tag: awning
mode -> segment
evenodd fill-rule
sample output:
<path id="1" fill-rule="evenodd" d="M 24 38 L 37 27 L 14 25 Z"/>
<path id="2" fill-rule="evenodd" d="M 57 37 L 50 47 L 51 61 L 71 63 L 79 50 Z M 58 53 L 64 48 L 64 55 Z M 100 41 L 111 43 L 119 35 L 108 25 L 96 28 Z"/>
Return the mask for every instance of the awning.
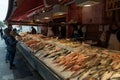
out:
<path id="1" fill-rule="evenodd" d="M 28 14 L 29 15 L 32 14 L 37 11 L 42 10 L 40 9 L 44 7 L 44 5 L 43 0 L 22 0 L 21 4 L 17 6 L 17 7 L 13 13 L 11 17 L 11 20 L 16 21 L 22 20 L 26 18 Z"/>
<path id="2" fill-rule="evenodd" d="M 13 2 L 14 4 L 14 0 L 9 0 L 9 2 L 8 7 L 9 5 L 6 17 L 4 21 L 5 21 L 5 24 L 8 20 L 9 22 L 9 17 L 11 16 L 13 9 L 13 4 L 14 6 Z"/>
<path id="3" fill-rule="evenodd" d="M 37 13 L 38 12 L 40 12 L 44 6 L 42 5 L 39 6 L 35 8 L 25 12 L 25 13 L 20 16 L 14 17 L 11 18 L 12 21 L 20 21 L 25 19 Z M 13 14 L 13 16 L 14 16 L 14 15 Z"/>
<path id="4" fill-rule="evenodd" d="M 34 18 L 31 18 L 34 14 L 39 13 L 46 9 L 47 12 L 47 8 L 49 11 L 49 7 L 51 9 L 56 4 L 66 3 L 70 1 L 75 1 L 73 0 L 16 0 L 14 1 L 13 2 L 13 10 L 10 11 L 12 11 L 10 15 L 6 18 L 6 21 L 10 21 L 8 22 L 13 21 L 14 23 L 14 21 L 18 22 L 19 20 L 21 22 L 22 21 L 26 22 L 27 20 L 27 22 L 32 21 L 30 20 Z M 9 0 L 11 1 L 13 0 Z"/>

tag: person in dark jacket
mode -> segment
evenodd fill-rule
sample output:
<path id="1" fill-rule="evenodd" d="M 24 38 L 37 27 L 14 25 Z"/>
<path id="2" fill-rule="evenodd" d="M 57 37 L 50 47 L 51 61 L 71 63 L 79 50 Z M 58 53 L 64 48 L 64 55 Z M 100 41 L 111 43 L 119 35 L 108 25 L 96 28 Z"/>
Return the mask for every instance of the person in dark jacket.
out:
<path id="1" fill-rule="evenodd" d="M 33 26 L 32 29 L 31 34 L 36 34 L 37 33 L 35 28 Z"/>
<path id="2" fill-rule="evenodd" d="M 5 30 L 4 28 L 4 33 L 3 38 L 5 42 L 5 43 L 7 47 L 7 38 L 10 34 L 10 32 L 11 30 L 7 28 Z M 9 54 L 7 49 L 6 57 L 5 60 L 7 64 L 9 60 Z"/>
<path id="3" fill-rule="evenodd" d="M 3 31 L 1 27 L 0 31 L 1 39 L 3 39 Z"/>
<path id="4" fill-rule="evenodd" d="M 9 54 L 10 68 L 10 69 L 14 69 L 13 68 L 15 65 L 13 63 L 16 51 L 16 45 L 18 41 L 15 39 L 15 35 L 16 36 L 14 32 L 12 31 L 11 30 L 9 37 L 8 35 L 6 39 L 7 49 Z"/>
<path id="5" fill-rule="evenodd" d="M 120 28 L 119 28 L 116 33 L 117 38 L 120 43 Z"/>
<path id="6" fill-rule="evenodd" d="M 17 33 L 17 29 L 15 28 L 14 27 L 13 32 L 14 32 L 16 36 L 21 36 Z"/>

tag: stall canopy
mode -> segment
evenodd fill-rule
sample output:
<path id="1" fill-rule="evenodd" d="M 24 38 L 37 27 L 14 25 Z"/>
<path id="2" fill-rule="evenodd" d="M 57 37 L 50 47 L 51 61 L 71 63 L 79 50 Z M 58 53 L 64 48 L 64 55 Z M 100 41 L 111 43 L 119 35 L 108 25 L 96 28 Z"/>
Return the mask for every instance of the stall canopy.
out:
<path id="1" fill-rule="evenodd" d="M 11 20 L 14 21 L 19 21 L 25 19 L 27 16 L 28 15 L 35 13 L 35 11 L 37 11 L 43 8 L 44 6 L 43 0 L 21 0 L 21 3 L 19 0 L 19 5 L 17 2 L 15 11 L 13 11 L 13 13 L 11 17 Z"/>
<path id="2" fill-rule="evenodd" d="M 47 9 L 51 8 L 52 9 L 54 5 L 59 4 L 64 4 L 75 0 L 9 0 L 9 7 L 11 7 L 13 8 L 9 8 L 8 11 L 5 21 L 6 22 L 10 23 L 13 22 L 17 23 L 18 21 L 18 23 L 23 22 L 30 22 L 32 18 L 29 18 L 35 14 L 40 13 L 45 9 L 47 8 Z"/>

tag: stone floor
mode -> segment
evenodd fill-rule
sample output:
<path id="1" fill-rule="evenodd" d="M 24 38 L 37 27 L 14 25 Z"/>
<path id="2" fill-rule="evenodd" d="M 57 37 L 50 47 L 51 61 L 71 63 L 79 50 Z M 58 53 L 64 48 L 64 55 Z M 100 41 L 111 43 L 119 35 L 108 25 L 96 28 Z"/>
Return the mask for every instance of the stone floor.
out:
<path id="1" fill-rule="evenodd" d="M 24 56 L 22 56 L 18 53 L 16 53 L 15 60 L 16 69 L 10 70 L 9 67 L 9 63 L 6 63 L 5 60 L 6 50 L 6 46 L 4 42 L 4 40 L 0 39 L 0 62 L 1 60 L 0 65 L 0 80 L 43 80 L 41 76 L 35 71 L 31 68 L 31 67 L 23 57 Z"/>

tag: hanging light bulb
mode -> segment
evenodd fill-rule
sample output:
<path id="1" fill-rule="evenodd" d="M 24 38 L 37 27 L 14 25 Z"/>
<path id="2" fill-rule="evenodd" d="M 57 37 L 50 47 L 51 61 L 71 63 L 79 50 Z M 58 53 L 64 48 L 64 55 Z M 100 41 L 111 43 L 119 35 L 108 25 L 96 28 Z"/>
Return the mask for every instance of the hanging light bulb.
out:
<path id="1" fill-rule="evenodd" d="M 83 6 L 85 7 L 90 7 L 92 5 L 87 4 L 85 5 Z"/>

